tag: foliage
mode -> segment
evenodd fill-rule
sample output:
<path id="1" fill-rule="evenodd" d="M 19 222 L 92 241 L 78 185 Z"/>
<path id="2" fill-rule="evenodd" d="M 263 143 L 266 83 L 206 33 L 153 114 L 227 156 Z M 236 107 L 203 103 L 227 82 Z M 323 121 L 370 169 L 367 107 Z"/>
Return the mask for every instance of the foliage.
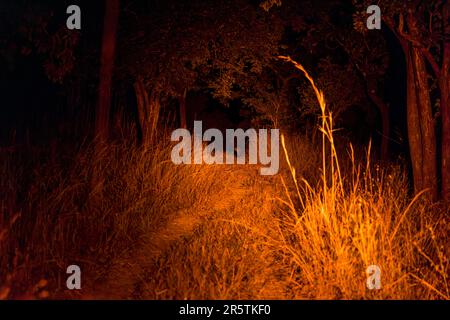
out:
<path id="1" fill-rule="evenodd" d="M 356 71 L 351 64 L 343 65 L 334 63 L 329 59 L 323 59 L 319 62 L 318 69 L 317 83 L 325 92 L 329 93 L 329 99 L 328 103 L 329 109 L 333 114 L 336 119 L 340 118 L 341 113 L 351 106 L 359 106 L 364 105 L 367 101 L 364 92 L 364 88 Z M 316 115 L 320 110 L 314 97 L 312 90 L 304 87 L 299 89 L 302 102 L 299 107 L 302 115 Z"/>
<path id="2" fill-rule="evenodd" d="M 268 14 L 244 0 L 235 0 L 227 2 L 221 2 L 216 7 L 200 1 L 194 1 L 173 7 L 168 5 L 157 15 L 148 14 L 143 25 L 136 24 L 124 32 L 124 38 L 132 40 L 123 41 L 124 45 L 119 49 L 122 63 L 118 70 L 123 70 L 123 74 L 130 74 L 132 78 L 140 75 L 145 78 L 147 88 L 158 93 L 163 97 L 180 96 L 185 89 L 208 88 L 214 96 L 225 104 L 236 98 L 248 98 L 251 88 L 264 71 L 264 67 L 272 62 L 273 57 L 278 51 L 278 44 L 283 31 L 282 21 L 275 15 Z M 130 55 L 126 50 L 132 46 L 134 53 Z"/>
<path id="3" fill-rule="evenodd" d="M 17 48 L 9 54 L 27 56 L 34 54 L 40 58 L 46 75 L 52 82 L 61 83 L 74 70 L 76 57 L 76 49 L 79 42 L 80 34 L 78 31 L 73 31 L 66 28 L 65 24 L 57 28 L 53 27 L 54 19 L 53 14 L 46 11 L 41 12 L 42 9 L 33 7 L 34 10 L 30 9 L 24 14 L 22 23 L 19 28 L 12 33 L 18 37 L 10 38 L 10 49 Z"/>

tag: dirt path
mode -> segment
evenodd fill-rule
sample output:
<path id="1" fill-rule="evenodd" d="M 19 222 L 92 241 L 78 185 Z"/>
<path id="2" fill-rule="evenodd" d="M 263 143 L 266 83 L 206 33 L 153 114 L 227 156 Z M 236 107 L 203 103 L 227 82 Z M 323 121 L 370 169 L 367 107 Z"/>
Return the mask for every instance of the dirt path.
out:
<path id="1" fill-rule="evenodd" d="M 176 242 L 193 235 L 194 231 L 204 222 L 211 212 L 223 211 L 239 205 L 253 190 L 245 186 L 245 181 L 250 178 L 254 177 L 256 169 L 250 170 L 247 168 L 232 167 L 232 169 L 224 171 L 224 179 L 227 179 L 227 185 L 233 188 L 222 188 L 218 193 L 212 193 L 207 202 L 201 205 L 195 205 L 190 208 L 181 210 L 170 219 L 165 226 L 154 232 L 147 234 L 140 245 L 136 249 L 117 261 L 115 263 L 109 271 L 106 279 L 94 287 L 92 297 L 99 299 L 126 299 L 135 298 L 137 288 L 145 279 L 148 270 L 162 254 Z"/>

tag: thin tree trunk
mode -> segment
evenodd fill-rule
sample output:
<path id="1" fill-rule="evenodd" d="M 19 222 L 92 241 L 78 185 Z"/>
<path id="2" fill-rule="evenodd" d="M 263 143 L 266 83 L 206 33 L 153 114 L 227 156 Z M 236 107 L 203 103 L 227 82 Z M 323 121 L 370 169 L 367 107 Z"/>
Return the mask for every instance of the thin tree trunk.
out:
<path id="1" fill-rule="evenodd" d="M 149 139 L 147 140 L 148 144 L 146 145 L 151 145 L 156 141 L 158 129 L 158 124 L 161 105 L 157 94 L 153 93 L 150 97 L 150 106 L 149 104 L 150 111 L 149 118 L 150 126 Z"/>
<path id="2" fill-rule="evenodd" d="M 413 174 L 414 192 L 417 193 L 423 189 L 423 178 L 422 167 L 423 163 L 422 144 L 422 139 L 420 125 L 418 106 L 416 96 L 415 77 L 412 56 L 411 45 L 406 45 L 405 49 L 407 74 L 407 119 L 408 137 L 411 163 Z"/>
<path id="3" fill-rule="evenodd" d="M 139 125 L 141 132 L 142 139 L 141 143 L 145 145 L 145 140 L 148 139 L 148 120 L 147 122 L 148 115 L 147 108 L 149 104 L 148 97 L 147 93 L 146 93 L 144 85 L 141 78 L 139 76 L 134 85 L 135 93 L 138 113 L 138 117 Z"/>
<path id="4" fill-rule="evenodd" d="M 385 162 L 389 160 L 389 147 L 390 125 L 390 120 L 389 109 L 387 105 L 386 104 L 386 108 L 381 111 L 382 121 L 382 132 L 381 153 L 381 159 L 384 163 Z"/>
<path id="5" fill-rule="evenodd" d="M 389 147 L 390 125 L 390 120 L 389 107 L 376 93 L 376 82 L 367 80 L 367 89 L 369 97 L 379 110 L 381 117 L 382 124 L 381 145 L 380 155 L 382 163 L 389 160 Z"/>
<path id="6" fill-rule="evenodd" d="M 187 91 L 185 88 L 183 95 L 182 94 L 179 98 L 179 102 L 180 120 L 180 124 L 181 128 L 187 128 L 186 111 L 186 97 Z"/>
<path id="7" fill-rule="evenodd" d="M 105 10 L 103 30 L 100 63 L 98 98 L 95 119 L 95 152 L 94 157 L 97 165 L 93 165 L 94 171 L 92 172 L 91 187 L 94 191 L 92 201 L 96 201 L 99 194 L 103 193 L 103 184 L 104 178 L 99 165 L 105 155 L 104 148 L 109 136 L 109 121 L 111 105 L 111 87 L 114 63 L 116 40 L 116 36 L 119 13 L 119 0 L 105 0 Z"/>
<path id="8" fill-rule="evenodd" d="M 145 147 L 149 146 L 153 144 L 155 140 L 157 132 L 157 127 L 159 118 L 160 110 L 160 105 L 159 100 L 157 95 L 153 93 L 149 96 L 147 92 L 143 82 L 140 76 L 136 81 L 134 85 L 137 103 L 138 115 L 139 123 L 142 135 L 142 143 Z"/>
<path id="9" fill-rule="evenodd" d="M 99 142 L 106 142 L 108 138 L 108 132 L 109 120 L 111 101 L 111 87 L 113 71 L 115 51 L 116 41 L 116 36 L 119 13 L 119 0 L 105 0 L 105 12 L 103 30 L 100 66 L 100 73 L 97 108 L 96 112 L 95 135 Z"/>

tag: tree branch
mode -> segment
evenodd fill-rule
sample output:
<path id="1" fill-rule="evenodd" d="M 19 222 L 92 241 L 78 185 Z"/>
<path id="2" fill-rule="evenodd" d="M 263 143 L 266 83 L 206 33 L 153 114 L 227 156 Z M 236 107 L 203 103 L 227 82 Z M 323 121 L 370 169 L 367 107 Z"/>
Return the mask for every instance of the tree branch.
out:
<path id="1" fill-rule="evenodd" d="M 400 19 L 399 27 L 395 28 L 393 20 L 389 18 L 385 18 L 384 20 L 386 24 L 391 30 L 399 40 L 403 48 L 406 49 L 407 43 L 410 43 L 418 48 L 430 65 L 436 77 L 439 78 L 440 76 L 440 68 L 436 61 L 428 49 L 419 40 L 414 38 L 408 34 L 403 31 L 403 19 L 401 14 Z"/>

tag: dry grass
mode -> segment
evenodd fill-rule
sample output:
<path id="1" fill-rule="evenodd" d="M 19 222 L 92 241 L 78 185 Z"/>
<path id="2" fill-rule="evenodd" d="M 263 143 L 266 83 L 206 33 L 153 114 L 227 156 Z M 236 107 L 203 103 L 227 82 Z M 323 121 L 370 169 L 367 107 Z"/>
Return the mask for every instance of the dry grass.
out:
<path id="1" fill-rule="evenodd" d="M 35 282 L 41 279 L 48 279 L 51 292 L 57 293 L 65 287 L 66 269 L 69 264 L 78 264 L 82 268 L 86 286 L 103 278 L 116 259 L 134 248 L 146 234 L 159 230 L 180 210 L 202 204 L 217 181 L 203 179 L 206 173 L 195 166 L 177 167 L 170 162 L 170 148 L 167 144 L 144 150 L 128 144 L 106 145 L 96 157 L 91 145 L 68 158 L 56 163 L 43 156 L 38 158 L 37 153 L 12 153 L 2 155 L 2 165 L 0 209 L 1 250 L 0 261 L 0 288 L 8 286 L 9 297 L 33 297 Z M 95 169 L 105 179 L 92 187 L 90 177 Z"/>
<path id="2" fill-rule="evenodd" d="M 356 159 L 350 146 L 349 157 L 338 154 L 333 136 L 332 116 L 327 113 L 324 97 L 307 75 L 316 92 L 322 113 L 322 146 L 314 146 L 301 136 L 283 136 L 283 161 L 280 174 L 273 177 L 260 176 L 256 166 L 195 165 L 175 166 L 170 161 L 170 145 L 161 144 L 145 150 L 127 144 L 107 145 L 95 158 L 89 146 L 61 161 L 52 161 L 44 154 L 3 153 L 0 168 L 1 208 L 0 219 L 0 298 L 70 298 L 97 297 L 172 299 L 449 299 L 449 208 L 443 205 L 427 203 L 420 194 L 411 199 L 405 171 L 401 166 L 380 167 L 370 162 L 370 145 L 365 160 Z M 78 295 L 65 290 L 65 268 L 71 264 L 79 264 L 83 271 L 83 289 Z M 381 268 L 381 290 L 366 289 L 366 267 L 374 264 Z M 96 186 L 89 184 L 93 170 L 105 179 Z M 299 64 L 284 58 L 305 73 Z"/>
<path id="3" fill-rule="evenodd" d="M 420 200 L 421 192 L 408 202 L 407 181 L 400 170 L 382 170 L 378 167 L 372 168 L 370 162 L 370 144 L 368 150 L 368 157 L 364 168 L 357 164 L 351 151 L 352 171 L 346 173 L 347 182 L 343 179 L 333 137 L 332 115 L 327 112 L 324 95 L 315 85 L 313 80 L 301 65 L 287 57 L 279 57 L 291 63 L 299 70 L 303 72 L 315 91 L 322 115 L 322 166 L 321 187 L 312 188 L 307 180 L 299 181 L 296 176 L 295 167 L 290 163 L 287 148 L 282 138 L 282 144 L 296 192 L 286 192 L 288 200 L 285 218 L 280 220 L 280 228 L 283 241 L 278 244 L 290 257 L 294 270 L 298 270 L 296 277 L 297 298 L 342 298 L 346 299 L 373 298 L 393 299 L 412 298 L 450 298 L 448 281 L 449 269 L 447 238 L 448 211 L 437 217 Z M 371 265 L 377 265 L 382 269 L 383 290 L 367 291 L 365 280 L 367 276 L 364 271 Z M 430 269 L 424 272 L 424 263 L 429 265 Z M 293 197 L 298 199 L 299 207 L 294 204 Z M 433 252 L 433 258 L 424 251 Z M 440 236 L 436 237 L 438 231 Z"/>
<path id="4" fill-rule="evenodd" d="M 338 158 L 332 131 L 332 117 L 326 111 L 325 101 L 321 92 L 315 88 L 322 111 L 323 145 L 320 151 L 297 137 L 290 137 L 283 145 L 286 160 L 283 173 L 266 181 L 249 171 L 245 175 L 247 192 L 235 205 L 211 214 L 208 220 L 190 237 L 175 243 L 150 269 L 140 283 L 138 298 L 223 299 L 275 298 L 280 299 L 448 299 L 449 252 L 446 243 L 448 239 L 448 209 L 428 204 L 419 195 L 412 199 L 408 195 L 408 182 L 403 168 L 399 166 L 384 168 L 370 164 L 370 145 L 366 162 L 356 162 L 351 146 L 347 165 L 342 165 L 344 157 Z M 366 286 L 366 267 L 376 264 L 381 268 L 382 290 L 368 290 Z M 228 176 L 221 184 L 230 191 L 239 187 Z"/>

